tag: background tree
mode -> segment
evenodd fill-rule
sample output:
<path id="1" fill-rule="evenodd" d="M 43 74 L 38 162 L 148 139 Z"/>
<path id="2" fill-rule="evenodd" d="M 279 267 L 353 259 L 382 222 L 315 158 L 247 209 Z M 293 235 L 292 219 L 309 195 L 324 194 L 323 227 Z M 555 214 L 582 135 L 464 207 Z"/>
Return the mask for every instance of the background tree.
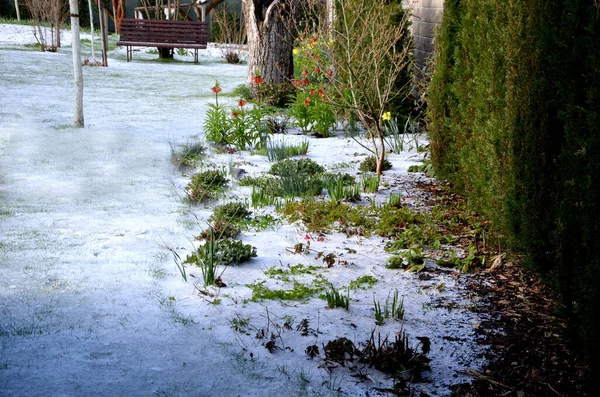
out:
<path id="1" fill-rule="evenodd" d="M 83 104 L 83 80 L 81 56 L 80 37 L 79 14 L 79 9 L 77 0 L 69 0 L 71 19 L 72 43 L 72 53 L 74 73 L 75 87 L 74 126 L 77 127 L 84 127 Z"/>
<path id="2" fill-rule="evenodd" d="M 60 26 L 68 14 L 68 3 L 63 0 L 25 0 L 25 3 L 35 24 L 34 27 L 34 34 L 37 40 L 40 45 L 41 51 L 56 51 L 60 45 Z"/>
<path id="3" fill-rule="evenodd" d="M 372 144 L 368 149 L 374 153 L 377 158 L 377 174 L 381 174 L 385 158 L 384 121 L 392 117 L 392 101 L 398 97 L 406 98 L 407 91 L 398 88 L 398 82 L 402 76 L 406 76 L 411 65 L 410 44 L 407 27 L 408 21 L 407 13 L 398 11 L 396 2 L 392 7 L 383 2 L 375 2 L 367 0 L 337 0 L 334 24 L 329 22 L 321 4 L 317 3 L 312 12 L 313 17 L 307 17 L 311 12 L 310 8 L 304 12 L 305 41 L 299 45 L 310 59 L 311 66 L 301 72 L 304 75 L 321 80 L 323 73 L 328 76 L 327 95 L 322 100 L 330 104 L 338 120 L 358 120 L 367 131 Z M 303 85 L 302 81 L 297 81 L 295 85 Z"/>
<path id="4" fill-rule="evenodd" d="M 291 22 L 295 20 L 301 0 L 242 0 L 242 4 L 246 25 L 248 40 L 248 72 L 246 81 L 252 92 L 256 93 L 256 84 L 253 78 L 259 75 L 265 83 L 276 85 L 288 83 L 293 79 L 293 56 L 292 51 L 296 33 Z"/>

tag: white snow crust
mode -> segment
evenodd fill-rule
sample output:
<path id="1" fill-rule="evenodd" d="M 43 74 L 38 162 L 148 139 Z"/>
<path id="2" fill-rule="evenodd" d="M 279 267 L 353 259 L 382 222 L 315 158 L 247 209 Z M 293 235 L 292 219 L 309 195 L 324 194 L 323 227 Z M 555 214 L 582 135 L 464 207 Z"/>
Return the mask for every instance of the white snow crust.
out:
<path id="1" fill-rule="evenodd" d="M 418 335 L 431 338 L 431 372 L 424 375 L 429 382 L 414 384 L 414 389 L 435 396 L 449 395 L 448 385 L 470 379 L 460 371 L 482 366 L 481 350 L 473 339 L 478 316 L 468 309 L 472 303 L 457 273 L 433 273 L 430 280 L 420 280 L 416 274 L 386 269 L 382 239 L 327 234 L 321 243 L 312 235 L 311 249 L 335 254 L 349 263 L 328 269 L 312 255 L 294 255 L 285 250 L 304 240 L 306 233 L 299 225 L 285 224 L 259 233 L 245 232 L 241 240 L 257 247 L 258 257 L 246 264 L 227 268 L 222 276 L 228 286 L 219 292 L 220 304 L 212 304 L 193 287 L 201 278 L 200 270 L 189 268 L 190 281 L 184 283 L 167 247 L 185 256 L 193 247 L 192 239 L 205 225 L 213 205 L 190 206 L 182 200 L 188 179 L 170 163 L 170 146 L 202 135 L 202 124 L 209 104 L 215 99 L 210 90 L 217 78 L 226 94 L 245 81 L 246 66 L 225 64 L 214 47 L 202 53 L 200 65 L 194 65 L 190 56 L 176 57 L 180 62 L 156 63 L 157 55 L 136 50 L 133 62 L 126 62 L 124 49 L 112 50 L 108 68 L 84 67 L 84 129 L 72 129 L 74 89 L 70 49 L 64 46 L 56 53 L 44 53 L 22 46 L 35 43 L 31 26 L 0 25 L 0 396 L 286 396 L 341 395 L 346 396 L 387 395 L 379 390 L 393 387 L 393 379 L 369 367 L 362 369 L 372 380 L 359 382 L 346 366 L 327 371 L 322 359 L 322 345 L 337 337 L 346 337 L 358 345 L 368 339 L 373 328 L 393 339 L 401 324 L 389 319 L 384 326 L 374 326 L 373 297 L 381 301 L 396 288 L 404 298 L 407 319 L 404 325 L 413 346 Z M 370 274 L 379 280 L 371 289 L 351 291 L 350 311 L 327 309 L 323 299 L 314 298 L 305 303 L 272 301 L 248 302 L 252 292 L 244 285 L 263 278 L 272 289 L 278 282 L 266 278 L 263 271 L 274 266 L 284 268 L 298 263 L 323 266 L 323 275 L 338 288 L 361 276 Z M 326 139 L 310 138 L 309 157 L 328 167 L 345 162 L 347 172 L 356 173 L 357 163 L 367 151 L 341 135 Z M 407 175 L 407 167 L 420 161 L 420 155 L 414 151 L 389 156 L 394 168 L 383 179 L 382 201 L 390 192 L 403 193 L 403 186 L 419 177 Z M 209 158 L 218 168 L 240 163 L 249 175 L 259 175 L 271 166 L 264 157 L 245 154 L 219 155 L 212 153 Z M 285 349 L 270 353 L 255 336 L 256 330 L 283 324 L 286 319 L 293 320 L 292 330 L 284 330 L 276 342 Z M 232 320 L 249 319 L 250 336 L 232 329 Z M 247 197 L 250 190 L 233 185 L 227 194 L 230 199 Z M 321 349 L 321 359 L 309 360 L 303 350 L 314 343 Z M 295 325 L 308 318 L 313 334 L 301 337 Z M 308 138 L 291 134 L 283 139 L 300 140 Z M 233 106 L 237 98 L 221 98 Z M 71 39 L 65 34 L 63 44 Z"/>

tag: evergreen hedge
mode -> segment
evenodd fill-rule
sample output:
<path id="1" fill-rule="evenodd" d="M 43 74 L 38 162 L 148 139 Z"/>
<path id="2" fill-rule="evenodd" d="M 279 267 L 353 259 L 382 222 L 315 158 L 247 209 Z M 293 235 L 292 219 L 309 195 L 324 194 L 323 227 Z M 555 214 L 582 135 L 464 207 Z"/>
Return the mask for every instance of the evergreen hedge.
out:
<path id="1" fill-rule="evenodd" d="M 593 367 L 598 368 L 600 351 L 600 246 L 600 2 L 591 0 L 445 0 L 443 24 L 438 32 L 434 68 L 429 93 L 428 113 L 432 160 L 437 174 L 450 180 L 465 193 L 474 208 L 492 220 L 511 248 L 523 254 L 527 264 L 541 273 L 561 295 L 576 337 L 584 346 Z"/>

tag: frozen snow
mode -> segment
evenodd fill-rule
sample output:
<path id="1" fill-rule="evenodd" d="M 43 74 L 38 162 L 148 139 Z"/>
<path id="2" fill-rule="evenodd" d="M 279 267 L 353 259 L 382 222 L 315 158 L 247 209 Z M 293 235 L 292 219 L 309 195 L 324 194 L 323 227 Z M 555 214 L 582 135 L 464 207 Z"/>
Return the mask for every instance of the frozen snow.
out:
<path id="1" fill-rule="evenodd" d="M 333 252 L 349 264 L 322 270 L 324 276 L 338 288 L 367 273 L 380 280 L 372 289 L 351 291 L 350 311 L 325 309 L 325 301 L 315 298 L 306 303 L 269 301 L 250 303 L 251 292 L 244 284 L 265 278 L 264 269 L 299 264 L 324 266 L 312 256 L 293 255 L 285 249 L 303 240 L 306 233 L 297 225 L 284 224 L 274 230 L 243 234 L 243 240 L 258 247 L 258 257 L 243 266 L 226 268 L 223 279 L 229 285 L 218 293 L 222 304 L 212 305 L 193 285 L 202 275 L 189 267 L 190 281 L 183 283 L 168 248 L 185 256 L 192 248 L 191 240 L 205 224 L 211 208 L 189 206 L 181 200 L 187 179 L 169 163 L 170 144 L 183 143 L 200 134 L 207 106 L 214 99 L 210 89 L 217 78 L 226 93 L 245 81 L 246 67 L 224 64 L 213 47 L 202 54 L 200 65 L 194 65 L 189 57 L 177 57 L 182 62 L 166 63 L 151 62 L 158 55 L 137 51 L 132 62 L 126 63 L 124 48 L 110 52 L 108 68 L 84 67 L 84 109 L 86 129 L 72 129 L 73 79 L 68 46 L 53 54 L 22 47 L 35 42 L 29 26 L 0 24 L 0 396 L 276 396 L 317 395 L 383 395 L 375 389 L 393 386 L 391 378 L 365 367 L 372 380 L 359 384 L 346 367 L 326 371 L 321 359 L 309 360 L 303 351 L 310 344 L 322 345 L 342 335 L 358 344 L 367 340 L 372 329 L 392 337 L 401 325 L 389 319 L 383 327 L 375 327 L 372 306 L 373 293 L 379 301 L 397 288 L 406 301 L 406 330 L 414 346 L 418 335 L 432 339 L 430 382 L 413 385 L 431 395 L 448 395 L 447 385 L 469 379 L 460 371 L 481 365 L 480 348 L 473 342 L 477 316 L 468 309 L 471 303 L 457 273 L 432 274 L 432 280 L 420 281 L 416 275 L 386 269 L 382 240 L 328 234 L 323 242 L 311 241 L 313 250 Z M 329 167 L 342 163 L 352 173 L 365 151 L 352 141 L 341 136 L 327 139 L 310 139 L 309 157 Z M 417 177 L 407 175 L 406 168 L 419 160 L 415 151 L 389 157 L 395 167 L 383 179 L 389 185 L 380 195 L 401 191 Z M 238 162 L 250 175 L 264 172 L 269 165 L 263 157 L 246 155 L 211 155 L 212 162 L 218 167 Z M 283 330 L 277 344 L 288 349 L 269 352 L 255 336 L 257 329 L 280 325 L 292 318 L 292 330 Z M 237 317 L 250 320 L 250 336 L 232 329 L 231 321 Z M 295 327 L 303 319 L 308 319 L 315 334 L 302 337 Z M 229 198 L 243 197 L 249 190 L 232 186 Z M 285 139 L 298 140 L 306 138 L 290 135 Z"/>

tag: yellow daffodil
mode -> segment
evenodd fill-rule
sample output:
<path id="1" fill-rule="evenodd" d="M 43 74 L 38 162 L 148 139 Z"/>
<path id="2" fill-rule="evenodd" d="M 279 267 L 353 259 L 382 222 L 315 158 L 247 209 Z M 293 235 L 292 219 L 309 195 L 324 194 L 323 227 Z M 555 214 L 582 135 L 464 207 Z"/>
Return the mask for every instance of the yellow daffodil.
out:
<path id="1" fill-rule="evenodd" d="M 300 54 L 299 53 L 299 50 L 296 48 L 293 49 L 293 54 L 296 55 Z"/>
<path id="2" fill-rule="evenodd" d="M 385 112 L 382 117 L 383 120 L 388 121 L 391 119 L 391 112 Z"/>

